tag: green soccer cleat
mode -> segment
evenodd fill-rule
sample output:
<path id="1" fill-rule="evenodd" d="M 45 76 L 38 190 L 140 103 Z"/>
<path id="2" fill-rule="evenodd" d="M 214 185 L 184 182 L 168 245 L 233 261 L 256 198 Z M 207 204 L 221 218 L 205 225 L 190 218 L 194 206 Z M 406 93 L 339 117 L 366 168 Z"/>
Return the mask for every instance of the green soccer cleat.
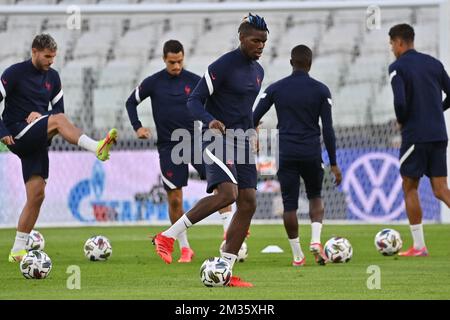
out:
<path id="1" fill-rule="evenodd" d="M 109 151 L 112 145 L 112 144 L 116 143 L 117 139 L 117 129 L 113 128 L 108 133 L 105 138 L 105 139 L 99 141 L 98 143 L 96 155 L 99 160 L 104 161 L 108 160 L 109 158 Z"/>
<path id="2" fill-rule="evenodd" d="M 20 262 L 22 259 L 27 253 L 28 252 L 24 249 L 16 252 L 11 252 L 9 255 L 8 261 L 12 263 L 16 262 Z"/>

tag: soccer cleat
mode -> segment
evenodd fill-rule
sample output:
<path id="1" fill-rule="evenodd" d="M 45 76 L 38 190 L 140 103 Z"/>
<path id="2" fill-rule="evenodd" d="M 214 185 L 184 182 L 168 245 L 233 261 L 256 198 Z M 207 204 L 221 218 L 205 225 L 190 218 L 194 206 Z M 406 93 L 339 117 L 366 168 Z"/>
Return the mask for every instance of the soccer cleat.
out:
<path id="1" fill-rule="evenodd" d="M 112 145 L 112 144 L 116 143 L 117 139 L 117 129 L 113 128 L 108 133 L 105 138 L 106 139 L 103 139 L 98 142 L 96 155 L 99 160 L 104 161 L 108 160 L 109 158 L 109 152 Z"/>
<path id="2" fill-rule="evenodd" d="M 315 261 L 320 265 L 324 265 L 328 262 L 328 258 L 326 256 L 322 246 L 320 243 L 311 243 L 310 246 L 310 251 L 315 257 Z"/>
<path id="3" fill-rule="evenodd" d="M 24 249 L 16 252 L 11 252 L 9 255 L 8 261 L 12 263 L 16 262 L 20 262 L 22 259 L 27 253 L 28 252 Z"/>
<path id="4" fill-rule="evenodd" d="M 190 263 L 192 260 L 194 256 L 194 251 L 190 248 L 186 247 L 182 247 L 184 248 L 181 248 L 181 256 L 179 260 L 178 259 L 178 263 Z"/>
<path id="5" fill-rule="evenodd" d="M 234 276 L 232 276 L 228 285 L 230 287 L 253 287 L 253 284 L 252 284 L 248 282 L 243 281 L 240 277 Z"/>
<path id="6" fill-rule="evenodd" d="M 295 261 L 295 259 L 292 263 L 292 266 L 296 267 L 300 267 L 305 265 L 306 258 L 304 256 L 303 259 L 299 261 Z"/>
<path id="7" fill-rule="evenodd" d="M 156 251 L 157 253 L 165 263 L 169 264 L 172 262 L 172 258 L 173 246 L 175 239 L 162 235 L 162 233 L 160 233 L 153 237 L 152 242 L 156 247 Z"/>
<path id="8" fill-rule="evenodd" d="M 421 249 L 415 249 L 412 245 L 407 251 L 399 252 L 398 254 L 399 256 L 416 257 L 425 257 L 429 256 L 429 254 L 426 247 L 424 247 Z"/>

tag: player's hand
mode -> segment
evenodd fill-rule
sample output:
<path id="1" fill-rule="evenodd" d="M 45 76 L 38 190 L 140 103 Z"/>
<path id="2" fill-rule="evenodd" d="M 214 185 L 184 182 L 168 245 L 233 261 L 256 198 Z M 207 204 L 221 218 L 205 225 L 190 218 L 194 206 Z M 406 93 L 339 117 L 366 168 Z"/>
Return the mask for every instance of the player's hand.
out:
<path id="1" fill-rule="evenodd" d="M 335 178 L 335 182 L 336 186 L 339 186 L 341 184 L 342 178 L 342 174 L 340 168 L 336 165 L 332 166 L 331 165 L 331 170 Z"/>
<path id="2" fill-rule="evenodd" d="M 252 152 L 256 154 L 257 153 L 259 152 L 259 126 L 260 126 L 262 122 L 260 122 L 256 128 L 255 131 L 256 131 L 256 135 L 250 137 L 250 142 L 252 150 Z"/>
<path id="3" fill-rule="evenodd" d="M 212 120 L 209 124 L 208 128 L 214 131 L 219 131 L 221 134 L 225 134 L 225 131 L 226 129 L 224 124 L 218 120 Z"/>
<path id="4" fill-rule="evenodd" d="M 6 136 L 0 139 L 0 140 L 3 144 L 7 145 L 11 145 L 15 144 L 15 142 L 12 136 Z"/>
<path id="5" fill-rule="evenodd" d="M 137 137 L 140 139 L 149 139 L 151 136 L 151 132 L 149 128 L 140 127 L 136 132 Z"/>
<path id="6" fill-rule="evenodd" d="M 30 123 L 39 118 L 42 116 L 40 113 L 36 112 L 31 112 L 28 116 L 26 120 L 28 124 L 29 123 Z"/>
<path id="7" fill-rule="evenodd" d="M 397 125 L 398 130 L 400 130 L 401 132 L 402 128 L 402 124 L 398 122 L 396 123 Z"/>

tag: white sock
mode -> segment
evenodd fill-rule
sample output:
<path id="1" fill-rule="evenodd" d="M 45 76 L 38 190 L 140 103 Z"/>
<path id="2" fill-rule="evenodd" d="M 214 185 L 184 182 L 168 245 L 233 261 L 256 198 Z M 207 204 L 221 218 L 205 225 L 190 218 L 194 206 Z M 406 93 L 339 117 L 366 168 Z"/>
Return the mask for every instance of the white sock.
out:
<path id="1" fill-rule="evenodd" d="M 317 222 L 313 222 L 312 224 L 311 222 L 311 243 L 321 243 L 321 237 L 322 223 Z"/>
<path id="2" fill-rule="evenodd" d="M 82 134 L 79 139 L 78 142 L 78 146 L 79 146 L 85 149 L 94 153 L 98 152 L 97 151 L 97 149 L 98 141 L 96 141 L 84 134 Z"/>
<path id="3" fill-rule="evenodd" d="M 221 220 L 222 218 L 224 232 L 227 232 L 229 226 L 232 218 L 233 214 L 230 210 L 229 212 L 225 212 L 220 214 Z"/>
<path id="4" fill-rule="evenodd" d="M 177 239 L 179 243 L 180 249 L 184 247 L 190 248 L 190 247 L 187 236 L 187 231 L 185 230 L 178 235 Z"/>
<path id="5" fill-rule="evenodd" d="M 304 255 L 302 251 L 300 245 L 300 241 L 298 236 L 297 238 L 293 239 L 288 239 L 292 250 L 293 256 L 294 261 L 298 262 L 302 260 L 304 257 Z"/>
<path id="6" fill-rule="evenodd" d="M 422 224 L 418 224 L 416 225 L 410 225 L 410 227 L 414 243 L 414 248 L 418 250 L 423 248 L 425 245 L 423 229 L 423 225 Z"/>
<path id="7" fill-rule="evenodd" d="M 177 220 L 170 228 L 163 232 L 162 231 L 162 235 L 176 239 L 178 238 L 179 234 L 187 230 L 192 224 L 185 214 Z"/>
<path id="8" fill-rule="evenodd" d="M 231 254 L 232 253 L 222 252 L 221 257 L 221 258 L 230 263 L 231 268 L 233 268 L 234 264 L 237 259 L 237 255 Z"/>
<path id="9" fill-rule="evenodd" d="M 26 233 L 17 231 L 16 234 L 15 241 L 13 247 L 11 251 L 14 252 L 21 251 L 19 250 L 24 250 L 26 247 L 26 243 L 28 239 L 29 235 L 29 233 Z"/>

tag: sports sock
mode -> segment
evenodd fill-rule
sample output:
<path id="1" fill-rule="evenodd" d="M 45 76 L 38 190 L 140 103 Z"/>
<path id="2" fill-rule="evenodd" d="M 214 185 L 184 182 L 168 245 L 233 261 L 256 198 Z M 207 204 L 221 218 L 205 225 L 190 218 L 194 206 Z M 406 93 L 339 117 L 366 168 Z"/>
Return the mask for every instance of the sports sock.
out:
<path id="1" fill-rule="evenodd" d="M 224 252 L 221 253 L 221 258 L 230 263 L 231 268 L 233 268 L 235 262 L 238 256 L 230 253 Z"/>
<path id="2" fill-rule="evenodd" d="M 221 212 L 220 216 L 222 220 L 224 232 L 226 233 L 230 224 L 233 215 L 234 214 L 230 211 L 222 213 Z"/>
<path id="3" fill-rule="evenodd" d="M 190 248 L 190 247 L 187 236 L 187 231 L 185 230 L 178 235 L 177 239 L 179 243 L 180 249 L 184 247 Z"/>
<path id="4" fill-rule="evenodd" d="M 312 224 L 311 222 L 311 243 L 321 243 L 321 237 L 322 223 L 317 222 L 313 222 Z"/>
<path id="5" fill-rule="evenodd" d="M 422 224 L 419 224 L 415 225 L 410 225 L 410 227 L 414 243 L 414 248 L 417 250 L 421 249 L 426 246 L 425 245 L 423 229 L 423 225 Z"/>
<path id="6" fill-rule="evenodd" d="M 16 234 L 15 241 L 13 247 L 11 251 L 14 252 L 21 251 L 19 250 L 24 250 L 26 247 L 26 243 L 28 239 L 29 235 L 29 233 L 26 233 L 17 231 Z"/>
<path id="7" fill-rule="evenodd" d="M 300 242 L 299 237 L 292 239 L 288 239 L 292 250 L 293 256 L 294 261 L 298 262 L 302 260 L 304 257 L 304 255 L 302 251 L 300 246 Z"/>
<path id="8" fill-rule="evenodd" d="M 177 220 L 170 228 L 163 232 L 162 231 L 162 235 L 176 239 L 177 239 L 179 234 L 188 229 L 192 224 L 185 214 Z"/>
<path id="9" fill-rule="evenodd" d="M 84 134 L 82 134 L 79 139 L 78 142 L 78 146 L 79 146 L 85 149 L 94 153 L 98 152 L 97 151 L 98 141 L 96 141 Z"/>

